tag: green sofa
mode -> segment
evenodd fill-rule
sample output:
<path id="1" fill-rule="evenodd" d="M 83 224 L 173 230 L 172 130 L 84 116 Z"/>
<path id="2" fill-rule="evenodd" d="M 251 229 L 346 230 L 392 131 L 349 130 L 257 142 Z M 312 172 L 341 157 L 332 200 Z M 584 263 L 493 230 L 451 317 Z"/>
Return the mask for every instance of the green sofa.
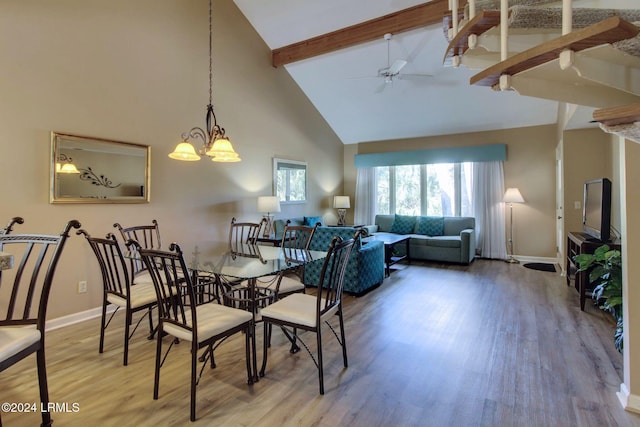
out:
<path id="1" fill-rule="evenodd" d="M 411 238 L 409 243 L 410 259 L 426 260 L 464 264 L 470 264 L 475 258 L 476 245 L 475 228 L 475 217 L 414 217 L 414 225 L 400 233 L 394 233 L 398 228 L 393 226 L 397 215 L 386 215 L 378 214 L 375 218 L 375 225 L 365 227 L 370 234 L 381 234 L 388 233 L 409 235 Z M 421 227 L 420 220 L 431 219 L 439 225 L 438 232 L 429 232 Z M 405 245 L 401 244 L 394 247 L 400 255 L 404 255 Z M 407 216 L 397 216 L 407 220 Z"/>

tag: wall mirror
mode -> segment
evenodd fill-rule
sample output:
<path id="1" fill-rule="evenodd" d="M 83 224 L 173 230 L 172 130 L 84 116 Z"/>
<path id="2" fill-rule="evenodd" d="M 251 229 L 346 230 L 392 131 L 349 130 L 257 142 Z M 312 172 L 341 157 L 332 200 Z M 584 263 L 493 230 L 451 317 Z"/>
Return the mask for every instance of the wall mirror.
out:
<path id="1" fill-rule="evenodd" d="M 307 196 L 307 163 L 298 161 L 274 158 L 273 163 L 274 179 L 273 177 L 274 187 L 274 195 L 278 197 L 281 203 L 302 203 L 306 202 Z"/>
<path id="2" fill-rule="evenodd" d="M 51 166 L 50 203 L 148 203 L 150 191 L 150 147 L 145 145 L 51 132 Z"/>

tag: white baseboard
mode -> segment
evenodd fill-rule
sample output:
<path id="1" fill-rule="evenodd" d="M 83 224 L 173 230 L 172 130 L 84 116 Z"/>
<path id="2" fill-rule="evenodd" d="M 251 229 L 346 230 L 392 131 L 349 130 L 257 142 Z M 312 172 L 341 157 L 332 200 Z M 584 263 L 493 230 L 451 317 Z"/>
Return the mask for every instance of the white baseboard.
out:
<path id="1" fill-rule="evenodd" d="M 640 396 L 631 394 L 628 389 L 623 382 L 620 386 L 620 391 L 616 393 L 616 394 L 624 409 L 628 411 L 640 414 Z"/>
<path id="2" fill-rule="evenodd" d="M 539 263 L 558 264 L 558 262 L 557 258 L 553 257 L 538 257 L 528 256 L 514 255 L 514 257 L 522 263 L 529 263 L 527 262 Z"/>
<path id="3" fill-rule="evenodd" d="M 102 311 L 102 307 L 100 306 L 98 307 L 81 312 L 68 315 L 53 319 L 46 322 L 46 331 L 54 330 L 57 329 L 101 316 Z M 116 308 L 115 306 L 107 307 L 107 313 L 113 312 Z"/>

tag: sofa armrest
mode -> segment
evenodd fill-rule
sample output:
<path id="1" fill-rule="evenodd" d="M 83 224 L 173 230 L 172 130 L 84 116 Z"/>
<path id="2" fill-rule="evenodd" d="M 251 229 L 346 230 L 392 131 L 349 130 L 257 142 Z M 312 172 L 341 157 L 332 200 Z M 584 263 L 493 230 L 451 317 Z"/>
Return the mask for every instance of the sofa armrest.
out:
<path id="1" fill-rule="evenodd" d="M 373 240 L 361 246 L 358 252 L 358 260 L 360 280 L 367 288 L 373 285 L 381 283 L 384 279 L 385 275 L 384 252 L 384 245 L 383 241 Z"/>
<path id="2" fill-rule="evenodd" d="M 379 228 L 378 225 L 367 225 L 362 227 L 365 230 L 367 234 L 367 236 L 369 236 L 373 233 L 378 232 Z"/>
<path id="3" fill-rule="evenodd" d="M 461 263 L 469 264 L 475 257 L 476 244 L 475 239 L 475 229 L 465 229 L 460 232 L 461 242 Z"/>

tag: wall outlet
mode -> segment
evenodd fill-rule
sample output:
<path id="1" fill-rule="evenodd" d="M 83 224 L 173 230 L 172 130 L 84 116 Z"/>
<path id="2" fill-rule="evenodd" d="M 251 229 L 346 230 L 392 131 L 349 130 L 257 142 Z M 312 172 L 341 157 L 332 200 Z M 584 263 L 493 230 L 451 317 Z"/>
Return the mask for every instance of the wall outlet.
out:
<path id="1" fill-rule="evenodd" d="M 78 293 L 86 293 L 87 291 L 87 281 L 79 281 L 78 284 Z"/>
<path id="2" fill-rule="evenodd" d="M 578 210 L 581 209 L 582 205 L 581 207 L 581 202 L 579 201 L 574 201 L 574 209 Z"/>

